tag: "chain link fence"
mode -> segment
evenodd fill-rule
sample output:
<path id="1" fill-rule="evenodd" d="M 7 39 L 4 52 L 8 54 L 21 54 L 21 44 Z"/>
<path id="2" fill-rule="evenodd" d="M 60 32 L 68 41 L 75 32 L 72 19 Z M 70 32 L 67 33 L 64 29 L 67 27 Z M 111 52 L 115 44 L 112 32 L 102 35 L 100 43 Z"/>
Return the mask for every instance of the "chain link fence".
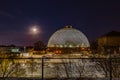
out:
<path id="1" fill-rule="evenodd" d="M 19 80 L 120 80 L 120 58 L 48 58 L 45 57 L 41 58 L 11 58 L 13 59 L 7 58 L 0 58 L 0 80 L 16 80 L 14 79 Z"/>

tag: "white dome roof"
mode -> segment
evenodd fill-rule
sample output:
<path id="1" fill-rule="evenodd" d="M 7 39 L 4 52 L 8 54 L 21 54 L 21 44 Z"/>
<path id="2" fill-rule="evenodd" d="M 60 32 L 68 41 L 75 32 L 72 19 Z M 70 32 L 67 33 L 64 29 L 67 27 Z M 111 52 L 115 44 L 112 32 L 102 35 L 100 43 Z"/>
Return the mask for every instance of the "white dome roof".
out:
<path id="1" fill-rule="evenodd" d="M 48 45 L 46 46 L 51 47 L 90 47 L 90 45 L 87 38 L 83 33 L 78 30 L 73 28 L 70 26 L 71 27 L 66 26 L 65 28 L 58 30 L 51 36 L 48 42 Z"/>

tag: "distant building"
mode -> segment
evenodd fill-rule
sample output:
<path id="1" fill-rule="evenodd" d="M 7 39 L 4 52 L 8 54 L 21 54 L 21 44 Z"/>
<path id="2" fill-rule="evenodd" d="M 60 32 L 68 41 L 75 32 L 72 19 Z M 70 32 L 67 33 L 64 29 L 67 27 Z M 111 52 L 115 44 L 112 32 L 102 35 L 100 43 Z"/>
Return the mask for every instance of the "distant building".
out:
<path id="1" fill-rule="evenodd" d="M 0 52 L 1 56 L 3 56 L 4 58 L 5 55 L 10 56 L 19 56 L 20 52 L 20 48 L 15 46 L 7 46 L 1 45 L 0 48 Z"/>
<path id="2" fill-rule="evenodd" d="M 98 49 L 102 51 L 108 51 L 115 52 L 120 51 L 120 32 L 114 31 L 112 31 L 102 36 L 98 39 Z"/>
<path id="3" fill-rule="evenodd" d="M 50 52 L 59 53 L 64 53 L 77 52 L 83 50 L 87 50 L 90 46 L 89 42 L 86 36 L 80 31 L 76 29 L 72 28 L 72 26 L 64 26 L 66 27 L 56 31 L 50 38 L 48 42 L 48 46 L 47 44 L 48 49 Z"/>

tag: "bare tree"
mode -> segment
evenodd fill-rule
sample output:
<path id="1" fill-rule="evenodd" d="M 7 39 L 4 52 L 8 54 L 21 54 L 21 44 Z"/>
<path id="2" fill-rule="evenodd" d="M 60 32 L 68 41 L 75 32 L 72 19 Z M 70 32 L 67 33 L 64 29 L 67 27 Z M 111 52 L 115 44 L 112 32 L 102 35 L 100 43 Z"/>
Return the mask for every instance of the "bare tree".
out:
<path id="1" fill-rule="evenodd" d="M 16 60 L 10 59 L 1 59 L 0 62 L 0 77 L 15 77 L 19 76 L 19 78 L 22 74 L 22 76 L 25 75 L 25 71 L 20 65 L 20 63 L 15 61 Z"/>
<path id="2" fill-rule="evenodd" d="M 39 51 L 47 49 L 46 48 L 46 46 L 43 41 L 36 41 L 38 42 L 34 43 L 34 50 Z"/>
<path id="3" fill-rule="evenodd" d="M 120 59 L 119 58 L 116 58 L 112 59 L 112 64 L 111 62 L 112 66 L 112 74 L 113 78 L 120 78 Z"/>
<path id="4" fill-rule="evenodd" d="M 100 58 L 102 59 L 94 59 L 94 60 L 96 64 L 96 66 L 95 67 L 97 71 L 102 72 L 104 73 L 102 74 L 106 75 L 104 76 L 108 78 L 110 74 L 110 72 L 109 74 L 110 70 L 109 59 L 104 59 Z"/>
<path id="5" fill-rule="evenodd" d="M 109 78 L 111 73 L 113 79 L 114 78 L 120 78 L 120 59 L 114 58 L 112 60 L 112 57 L 110 62 L 110 59 L 95 59 L 96 66 L 95 67 L 97 70 L 98 71 L 103 73 L 106 78 Z"/>
<path id="6" fill-rule="evenodd" d="M 78 79 L 82 78 L 85 73 L 86 60 L 80 59 L 62 59 L 62 62 L 58 64 L 56 64 L 55 69 L 54 67 L 56 74 L 56 76 L 60 78 L 62 77 L 67 78 L 71 79 L 69 78 L 75 78 L 73 79 L 78 78 L 80 78 Z"/>

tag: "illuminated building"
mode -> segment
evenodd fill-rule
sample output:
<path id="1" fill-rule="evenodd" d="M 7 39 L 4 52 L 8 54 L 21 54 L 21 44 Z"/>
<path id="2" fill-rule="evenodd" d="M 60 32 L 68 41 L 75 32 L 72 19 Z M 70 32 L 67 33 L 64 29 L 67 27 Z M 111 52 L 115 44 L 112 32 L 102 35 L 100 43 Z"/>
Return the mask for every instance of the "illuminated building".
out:
<path id="1" fill-rule="evenodd" d="M 61 53 L 66 53 L 75 52 L 76 51 L 77 52 L 83 50 L 88 50 L 88 49 L 90 46 L 89 42 L 86 36 L 80 31 L 74 28 L 71 27 L 73 26 L 65 26 L 65 28 L 60 29 L 55 32 L 50 38 L 48 42 L 48 46 L 47 44 L 48 49 L 50 52 Z"/>
<path id="2" fill-rule="evenodd" d="M 111 31 L 113 32 L 110 32 L 102 36 L 98 39 L 98 46 L 99 50 L 103 51 L 107 51 L 108 49 L 112 51 L 112 52 L 115 51 L 120 51 L 120 32 L 115 31 Z"/>

